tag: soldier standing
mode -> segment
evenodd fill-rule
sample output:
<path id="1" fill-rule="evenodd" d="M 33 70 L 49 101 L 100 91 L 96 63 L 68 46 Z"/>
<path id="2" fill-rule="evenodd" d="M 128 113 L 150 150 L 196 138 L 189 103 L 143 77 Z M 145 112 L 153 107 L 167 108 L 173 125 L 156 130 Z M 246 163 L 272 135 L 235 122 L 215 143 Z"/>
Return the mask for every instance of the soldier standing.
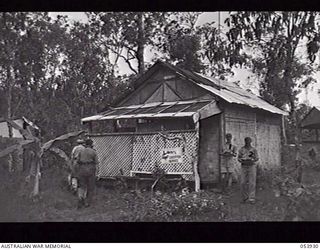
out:
<path id="1" fill-rule="evenodd" d="M 93 148 L 93 141 L 90 139 L 85 139 L 85 148 L 80 150 L 77 158 L 77 162 L 78 166 L 77 169 L 76 174 L 78 181 L 78 208 L 81 208 L 83 206 L 89 206 L 89 202 L 92 201 L 95 189 L 95 178 L 96 168 L 98 164 L 98 159 L 96 151 Z"/>
<path id="2" fill-rule="evenodd" d="M 228 186 L 226 187 L 231 187 L 232 183 L 235 165 L 234 160 L 237 154 L 237 150 L 235 145 L 232 144 L 232 134 L 228 133 L 227 135 L 226 133 L 226 142 L 223 149 L 222 156 L 222 162 L 223 162 L 221 170 L 223 185 L 223 187 Z"/>
<path id="3" fill-rule="evenodd" d="M 68 177 L 68 181 L 70 186 L 73 191 L 76 191 L 77 189 L 77 180 L 75 176 L 74 175 L 75 172 L 77 167 L 77 158 L 80 151 L 85 148 L 84 145 L 84 140 L 80 139 L 78 139 L 77 142 L 78 146 L 77 144 L 72 150 L 71 155 L 71 172 Z"/>
<path id="4" fill-rule="evenodd" d="M 257 151 L 254 147 L 250 146 L 252 141 L 250 137 L 246 137 L 245 140 L 245 146 L 242 147 L 239 151 L 238 156 L 238 160 L 241 164 L 241 178 L 240 189 L 243 203 L 247 201 L 248 200 L 251 204 L 255 203 L 256 180 L 256 162 L 259 160 Z M 247 183 L 248 185 L 248 191 L 247 188 Z"/>

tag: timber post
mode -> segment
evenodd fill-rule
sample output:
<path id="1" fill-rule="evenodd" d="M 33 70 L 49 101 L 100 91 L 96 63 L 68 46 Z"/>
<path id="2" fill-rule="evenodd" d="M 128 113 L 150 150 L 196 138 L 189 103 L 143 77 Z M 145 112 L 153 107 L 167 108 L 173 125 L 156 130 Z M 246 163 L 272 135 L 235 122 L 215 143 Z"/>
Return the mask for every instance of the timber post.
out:
<path id="1" fill-rule="evenodd" d="M 287 143 L 287 141 L 285 129 L 285 119 L 283 114 L 282 116 L 282 127 L 281 125 L 282 129 L 282 132 L 284 145 L 288 144 Z"/>
<path id="2" fill-rule="evenodd" d="M 200 190 L 200 177 L 198 169 L 199 155 L 199 151 L 200 143 L 199 136 L 200 128 L 199 130 L 200 124 L 199 125 L 199 120 L 198 118 L 195 124 L 196 134 L 196 142 L 197 146 L 196 149 L 196 153 L 193 160 L 194 173 L 195 185 L 195 192 L 199 192 Z"/>
<path id="3" fill-rule="evenodd" d="M 219 163 L 218 172 L 218 180 L 220 184 L 221 182 L 221 173 L 222 161 L 220 153 L 222 152 L 224 143 L 225 143 L 225 121 L 224 110 L 220 115 L 220 121 L 219 119 L 220 124 L 219 135 L 219 150 L 218 165 Z"/>

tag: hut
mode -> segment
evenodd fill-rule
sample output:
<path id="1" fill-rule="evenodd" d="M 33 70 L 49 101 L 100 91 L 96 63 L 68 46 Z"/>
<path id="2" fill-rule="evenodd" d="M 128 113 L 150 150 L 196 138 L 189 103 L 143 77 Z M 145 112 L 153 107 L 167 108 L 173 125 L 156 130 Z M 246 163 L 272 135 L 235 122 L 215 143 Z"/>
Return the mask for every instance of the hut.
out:
<path id="1" fill-rule="evenodd" d="M 303 153 L 305 153 L 312 149 L 318 152 L 320 152 L 320 107 L 315 106 L 304 116 L 300 123 L 300 127 L 302 136 Z"/>
<path id="2" fill-rule="evenodd" d="M 316 135 L 316 137 L 319 141 L 320 120 L 320 107 L 317 107 L 315 106 L 304 116 L 300 123 L 300 127 L 303 129 L 309 129 L 314 131 Z"/>
<path id="3" fill-rule="evenodd" d="M 219 182 L 222 162 L 220 155 L 225 139 L 225 134 L 230 132 L 233 136 L 233 142 L 239 149 L 244 143 L 244 138 L 250 136 L 260 155 L 260 165 L 267 168 L 274 168 L 281 165 L 281 138 L 283 118 L 287 113 L 273 106 L 254 94 L 241 88 L 237 84 L 216 79 L 197 73 L 185 70 L 164 62 L 158 61 L 134 82 L 135 90 L 114 107 L 110 108 L 99 114 L 88 117 L 82 119 L 82 123 L 88 126 L 89 132 L 100 159 L 100 166 L 97 174 L 100 178 L 119 175 L 132 176 L 143 173 L 150 174 L 155 166 L 165 169 L 166 174 L 179 175 L 188 180 L 194 180 L 198 189 L 200 184 L 213 183 Z"/>
<path id="4" fill-rule="evenodd" d="M 10 126 L 5 118 L 0 118 L 0 152 L 8 147 L 13 145 L 20 141 L 25 140 L 23 135 L 17 128 L 12 128 L 12 136 L 10 136 L 9 131 L 9 126 Z M 27 168 L 28 158 L 27 160 L 28 155 L 26 150 L 21 148 L 15 152 L 11 155 L 12 159 L 9 157 L 5 157 L 7 158 L 1 160 L 1 164 L 5 165 L 9 165 L 8 160 L 12 161 L 15 169 L 18 170 L 22 170 Z M 22 128 L 26 130 L 33 135 L 37 137 L 40 133 L 40 128 L 37 126 L 25 117 L 16 117 L 11 120 L 13 121 Z"/>
<path id="5" fill-rule="evenodd" d="M 14 122 L 22 128 L 26 129 L 32 134 L 36 134 L 40 132 L 40 129 L 33 123 L 26 118 L 24 117 L 19 117 L 21 118 L 16 118 L 12 119 Z M 5 118 L 0 118 L 0 137 L 7 138 L 9 138 L 9 126 Z M 23 139 L 23 136 L 20 131 L 14 128 L 12 128 L 12 138 L 19 139 Z"/>

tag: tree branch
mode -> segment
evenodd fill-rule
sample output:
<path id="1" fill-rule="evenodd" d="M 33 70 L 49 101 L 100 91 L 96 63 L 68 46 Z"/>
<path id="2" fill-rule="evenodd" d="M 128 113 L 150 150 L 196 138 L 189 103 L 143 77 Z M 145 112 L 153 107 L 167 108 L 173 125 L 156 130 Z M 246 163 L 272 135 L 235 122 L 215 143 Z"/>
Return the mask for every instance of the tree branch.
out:
<path id="1" fill-rule="evenodd" d="M 121 59 L 122 57 L 128 65 L 131 70 L 136 74 L 138 74 L 138 72 L 133 68 L 129 59 L 122 55 L 120 55 Z"/>
<path id="2" fill-rule="evenodd" d="M 24 99 L 23 96 L 22 96 L 19 101 L 17 105 L 16 105 L 12 115 L 12 117 L 15 117 L 16 112 L 19 108 L 21 104 L 23 99 Z"/>
<path id="3" fill-rule="evenodd" d="M 124 59 L 124 60 L 128 65 L 131 70 L 136 74 L 138 74 L 138 73 L 133 67 L 131 64 L 130 60 L 134 59 L 135 57 L 131 54 L 130 53 L 131 57 L 130 59 L 129 56 L 129 55 L 126 57 L 122 55 L 123 48 L 124 47 L 128 49 L 127 50 L 127 55 L 129 52 L 129 51 L 128 47 L 124 45 L 122 45 L 124 46 L 122 47 L 118 47 L 121 48 L 120 51 L 116 51 L 116 50 L 109 46 L 108 47 L 111 51 L 112 52 L 117 55 L 117 58 L 119 58 L 119 57 L 123 59 Z M 131 51 L 133 50 L 134 51 L 132 48 Z"/>

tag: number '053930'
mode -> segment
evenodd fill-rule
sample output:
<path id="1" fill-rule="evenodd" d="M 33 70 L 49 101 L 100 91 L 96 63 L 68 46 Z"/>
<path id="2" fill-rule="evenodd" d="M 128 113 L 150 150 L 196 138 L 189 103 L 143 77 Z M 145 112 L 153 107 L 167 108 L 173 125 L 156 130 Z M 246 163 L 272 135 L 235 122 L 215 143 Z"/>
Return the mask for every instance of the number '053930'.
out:
<path id="1" fill-rule="evenodd" d="M 300 248 L 318 248 L 318 244 L 300 244 Z"/>

